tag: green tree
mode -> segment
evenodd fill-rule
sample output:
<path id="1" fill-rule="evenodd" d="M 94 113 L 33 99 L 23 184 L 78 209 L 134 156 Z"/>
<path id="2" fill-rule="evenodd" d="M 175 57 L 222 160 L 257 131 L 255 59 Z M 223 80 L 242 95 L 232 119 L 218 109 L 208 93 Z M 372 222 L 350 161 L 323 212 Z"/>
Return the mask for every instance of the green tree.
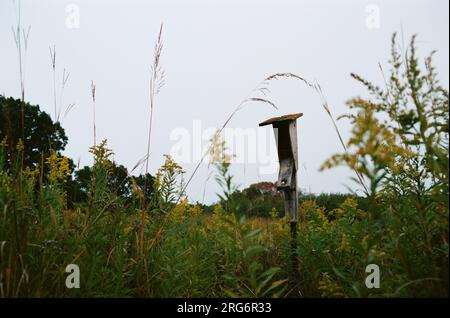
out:
<path id="1" fill-rule="evenodd" d="M 113 162 L 109 162 L 109 168 L 107 178 L 107 186 L 110 191 L 126 199 L 130 198 L 132 194 L 132 177 L 135 181 L 136 185 L 141 192 L 144 188 L 145 183 L 146 184 L 145 195 L 148 201 L 152 198 L 153 190 L 154 177 L 147 173 L 147 183 L 145 180 L 145 175 L 141 175 L 134 177 L 130 176 L 126 167 Z M 70 198 L 75 202 L 87 202 L 88 196 L 92 183 L 93 171 L 93 167 L 84 166 L 83 168 L 75 171 L 74 177 L 73 181 L 68 182 L 67 187 Z"/>
<path id="2" fill-rule="evenodd" d="M 55 150 L 58 154 L 65 149 L 68 139 L 63 128 L 58 122 L 54 123 L 48 114 L 40 109 L 39 105 L 32 105 L 25 102 L 24 111 L 24 130 L 22 135 L 21 122 L 21 100 L 12 98 L 6 98 L 0 95 L 0 140 L 6 140 L 7 146 L 5 156 L 5 163 L 9 169 L 16 159 L 15 157 L 17 153 L 16 148 L 24 135 L 23 146 L 23 166 L 33 168 L 42 163 L 50 154 L 50 149 Z"/>
<path id="3" fill-rule="evenodd" d="M 129 197 L 131 193 L 131 186 L 130 179 L 127 168 L 122 165 L 119 165 L 114 162 L 110 162 L 110 167 L 108 172 L 107 179 L 108 188 L 113 192 L 119 196 Z M 75 181 L 77 185 L 74 194 L 74 199 L 78 201 L 85 201 L 87 197 L 91 184 L 93 173 L 93 168 L 86 166 L 81 169 L 75 171 Z"/>
<path id="4" fill-rule="evenodd" d="M 142 174 L 138 176 L 132 177 L 135 181 L 136 185 L 139 189 L 144 195 L 146 199 L 146 202 L 150 202 L 152 200 L 154 191 L 154 186 L 155 178 L 149 173 L 146 174 L 148 175 Z"/>

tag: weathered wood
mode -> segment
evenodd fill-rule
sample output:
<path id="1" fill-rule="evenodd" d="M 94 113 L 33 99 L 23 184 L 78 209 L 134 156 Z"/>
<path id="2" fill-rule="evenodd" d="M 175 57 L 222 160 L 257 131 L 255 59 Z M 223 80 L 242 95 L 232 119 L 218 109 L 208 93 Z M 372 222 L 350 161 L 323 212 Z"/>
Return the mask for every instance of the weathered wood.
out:
<path id="1" fill-rule="evenodd" d="M 277 186 L 278 190 L 290 190 L 294 188 L 295 188 L 295 181 L 293 177 L 295 173 L 294 169 L 295 169 L 294 163 L 292 159 L 290 158 L 286 158 L 281 161 L 280 160 L 280 165 L 279 174 L 277 182 Z"/>
<path id="2" fill-rule="evenodd" d="M 295 190 L 288 190 L 284 191 L 285 207 L 285 212 L 290 222 L 298 223 L 298 194 L 297 189 L 293 189 Z"/>
<path id="3" fill-rule="evenodd" d="M 298 157 L 297 128 L 296 119 L 304 115 L 299 113 L 269 119 L 259 124 L 261 126 L 272 124 L 274 131 L 276 141 L 280 168 L 277 183 L 277 189 L 283 192 L 285 209 L 285 214 L 289 220 L 292 239 L 291 244 L 292 254 L 291 258 L 292 264 L 292 277 L 291 281 L 294 282 L 297 278 L 298 269 L 297 238 L 298 206 L 298 188 L 297 183 Z"/>
<path id="4" fill-rule="evenodd" d="M 292 269 L 290 281 L 294 287 L 298 278 L 298 267 L 299 265 L 297 249 L 297 232 L 298 210 L 298 198 L 297 181 L 298 159 L 297 130 L 297 119 L 304 114 L 299 113 L 272 118 L 262 122 L 258 126 L 272 125 L 274 132 L 277 145 L 278 157 L 280 164 L 280 169 L 278 174 L 277 189 L 283 191 L 284 201 L 284 206 L 285 214 L 291 225 L 291 247 L 292 251 L 291 262 Z"/>
<path id="5" fill-rule="evenodd" d="M 260 123 L 259 126 L 263 126 L 272 124 L 276 122 L 293 121 L 294 121 L 298 118 L 303 116 L 303 113 L 294 113 L 296 114 L 291 114 L 278 117 L 274 117 Z"/>
<path id="6" fill-rule="evenodd" d="M 297 124 L 295 120 L 289 123 L 289 133 L 291 144 L 291 149 L 295 164 L 295 169 L 297 172 L 298 168 L 298 153 L 297 134 Z"/>
<path id="7" fill-rule="evenodd" d="M 276 141 L 280 167 L 277 183 L 277 189 L 284 192 L 285 208 L 285 213 L 290 222 L 297 222 L 298 218 L 298 194 L 297 181 L 298 159 L 297 130 L 296 119 L 302 116 L 304 114 L 298 113 L 269 119 L 259 124 L 261 126 L 272 124 L 274 131 Z"/>

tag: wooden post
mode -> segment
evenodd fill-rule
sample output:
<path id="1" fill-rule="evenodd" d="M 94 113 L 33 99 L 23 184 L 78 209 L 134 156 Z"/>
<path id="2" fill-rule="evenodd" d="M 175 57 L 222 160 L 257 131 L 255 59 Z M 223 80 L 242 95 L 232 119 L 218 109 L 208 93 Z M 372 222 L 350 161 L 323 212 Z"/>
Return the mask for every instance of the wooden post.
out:
<path id="1" fill-rule="evenodd" d="M 296 254 L 297 244 L 296 246 L 298 214 L 298 189 L 297 182 L 298 160 L 297 129 L 296 120 L 304 114 L 299 113 L 269 119 L 259 124 L 259 126 L 272 125 L 274 130 L 277 147 L 280 166 L 278 178 L 276 185 L 278 190 L 283 192 L 285 204 L 285 214 L 289 220 L 292 239 L 291 243 L 292 253 L 292 264 L 294 276 L 297 272 L 298 268 L 298 258 Z"/>

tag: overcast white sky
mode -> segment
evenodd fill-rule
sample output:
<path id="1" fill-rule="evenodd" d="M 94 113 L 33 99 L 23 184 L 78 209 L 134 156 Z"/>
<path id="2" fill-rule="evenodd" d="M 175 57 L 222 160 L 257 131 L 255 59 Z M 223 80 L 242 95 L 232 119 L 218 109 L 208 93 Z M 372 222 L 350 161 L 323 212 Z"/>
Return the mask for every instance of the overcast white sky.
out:
<path id="1" fill-rule="evenodd" d="M 238 1 L 233 0 L 211 1 L 63 0 L 22 0 L 22 19 L 24 27 L 31 26 L 26 63 L 26 100 L 53 114 L 53 86 L 49 52 L 49 46 L 56 46 L 58 83 L 64 66 L 71 74 L 64 96 L 64 104 L 76 103 L 75 108 L 62 123 L 70 140 L 65 154 L 84 165 L 92 162 L 87 149 L 92 145 L 92 104 L 90 100 L 90 83 L 93 79 L 97 86 L 97 140 L 107 138 L 115 153 L 115 160 L 131 169 L 145 154 L 149 111 L 149 69 L 152 59 L 154 43 L 160 23 L 164 22 L 162 65 L 166 74 L 166 83 L 158 96 L 154 116 L 150 170 L 152 175 L 163 162 L 163 154 L 170 152 L 176 142 L 169 137 L 175 129 L 185 129 L 193 134 L 194 121 L 200 120 L 203 128 L 219 127 L 234 108 L 254 86 L 268 75 L 279 72 L 292 72 L 320 83 L 335 115 L 344 114 L 346 100 L 365 92 L 348 74 L 356 72 L 381 84 L 378 62 L 385 64 L 389 56 L 390 39 L 393 32 L 403 29 L 406 42 L 413 33 L 418 33 L 419 53 L 423 55 L 434 49 L 438 50 L 435 60 L 442 82 L 448 88 L 449 68 L 449 2 L 444 0 L 366 1 L 282 1 L 278 0 Z M 297 112 L 305 113 L 298 123 L 300 161 L 299 182 L 302 189 L 318 193 L 346 191 L 345 185 L 353 185 L 349 179 L 353 175 L 344 167 L 319 173 L 318 168 L 331 154 L 342 151 L 335 132 L 313 91 L 293 80 L 283 80 L 272 85 L 270 99 L 279 106 L 279 111 L 262 104 L 250 104 L 234 118 L 229 127 L 257 129 L 258 123 L 270 117 Z M 18 60 L 10 26 L 15 23 L 13 1 L 0 0 L 0 94 L 19 97 Z M 261 163 L 237 164 L 232 165 L 236 183 L 243 187 L 258 181 L 274 181 L 278 173 L 264 174 L 258 173 Z M 208 170 L 204 164 L 188 189 L 191 199 L 201 201 Z M 216 185 L 211 179 L 206 186 L 206 202 L 215 200 Z M 341 120 L 339 126 L 345 136 L 349 136 L 350 126 Z M 268 134 L 273 145 L 272 131 L 267 127 L 256 130 L 258 134 Z M 189 177 L 195 163 L 183 163 Z M 76 20 L 77 10 L 79 14 L 79 28 Z"/>

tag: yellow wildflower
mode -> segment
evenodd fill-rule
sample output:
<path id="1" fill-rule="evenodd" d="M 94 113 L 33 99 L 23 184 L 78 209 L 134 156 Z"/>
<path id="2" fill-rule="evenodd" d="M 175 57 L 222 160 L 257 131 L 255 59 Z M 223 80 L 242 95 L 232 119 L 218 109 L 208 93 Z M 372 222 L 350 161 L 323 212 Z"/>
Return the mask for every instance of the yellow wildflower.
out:
<path id="1" fill-rule="evenodd" d="M 50 150 L 50 156 L 46 159 L 46 163 L 50 168 L 50 170 L 48 176 L 47 175 L 48 180 L 52 182 L 61 180 L 65 178 L 72 173 L 71 172 L 71 171 L 68 158 L 63 156 L 59 156 L 54 149 Z"/>
<path id="2" fill-rule="evenodd" d="M 33 178 L 39 175 L 40 173 L 39 168 L 37 166 L 32 170 L 31 171 L 30 167 L 26 167 L 23 171 L 23 174 L 28 177 Z"/>
<path id="3" fill-rule="evenodd" d="M 350 240 L 347 234 L 343 234 L 341 240 L 339 247 L 336 249 L 339 251 L 345 252 L 349 252 L 351 251 L 351 247 Z"/>
<path id="4" fill-rule="evenodd" d="M 321 292 L 321 296 L 324 297 L 330 297 L 333 298 L 342 297 L 346 296 L 344 295 L 340 286 L 330 278 L 330 276 L 328 272 L 324 272 L 320 281 L 319 280 L 319 284 L 318 288 Z"/>
<path id="5" fill-rule="evenodd" d="M 112 164 L 110 159 L 114 154 L 114 153 L 111 149 L 107 148 L 107 140 L 105 139 L 97 146 L 90 147 L 89 151 L 94 157 L 94 165 L 98 166 L 102 166 L 106 168 L 109 172 L 112 168 Z"/>
<path id="6" fill-rule="evenodd" d="M 22 152 L 24 149 L 24 144 L 22 140 L 23 139 L 19 139 L 19 140 L 16 146 L 16 150 L 20 152 Z"/>
<path id="7" fill-rule="evenodd" d="M 7 136 L 5 136 L 0 143 L 0 148 L 6 148 L 8 146 L 7 141 Z"/>
<path id="8" fill-rule="evenodd" d="M 201 205 L 197 203 L 197 204 L 194 205 L 189 207 L 188 212 L 193 216 L 198 216 L 202 213 L 202 209 Z"/>

